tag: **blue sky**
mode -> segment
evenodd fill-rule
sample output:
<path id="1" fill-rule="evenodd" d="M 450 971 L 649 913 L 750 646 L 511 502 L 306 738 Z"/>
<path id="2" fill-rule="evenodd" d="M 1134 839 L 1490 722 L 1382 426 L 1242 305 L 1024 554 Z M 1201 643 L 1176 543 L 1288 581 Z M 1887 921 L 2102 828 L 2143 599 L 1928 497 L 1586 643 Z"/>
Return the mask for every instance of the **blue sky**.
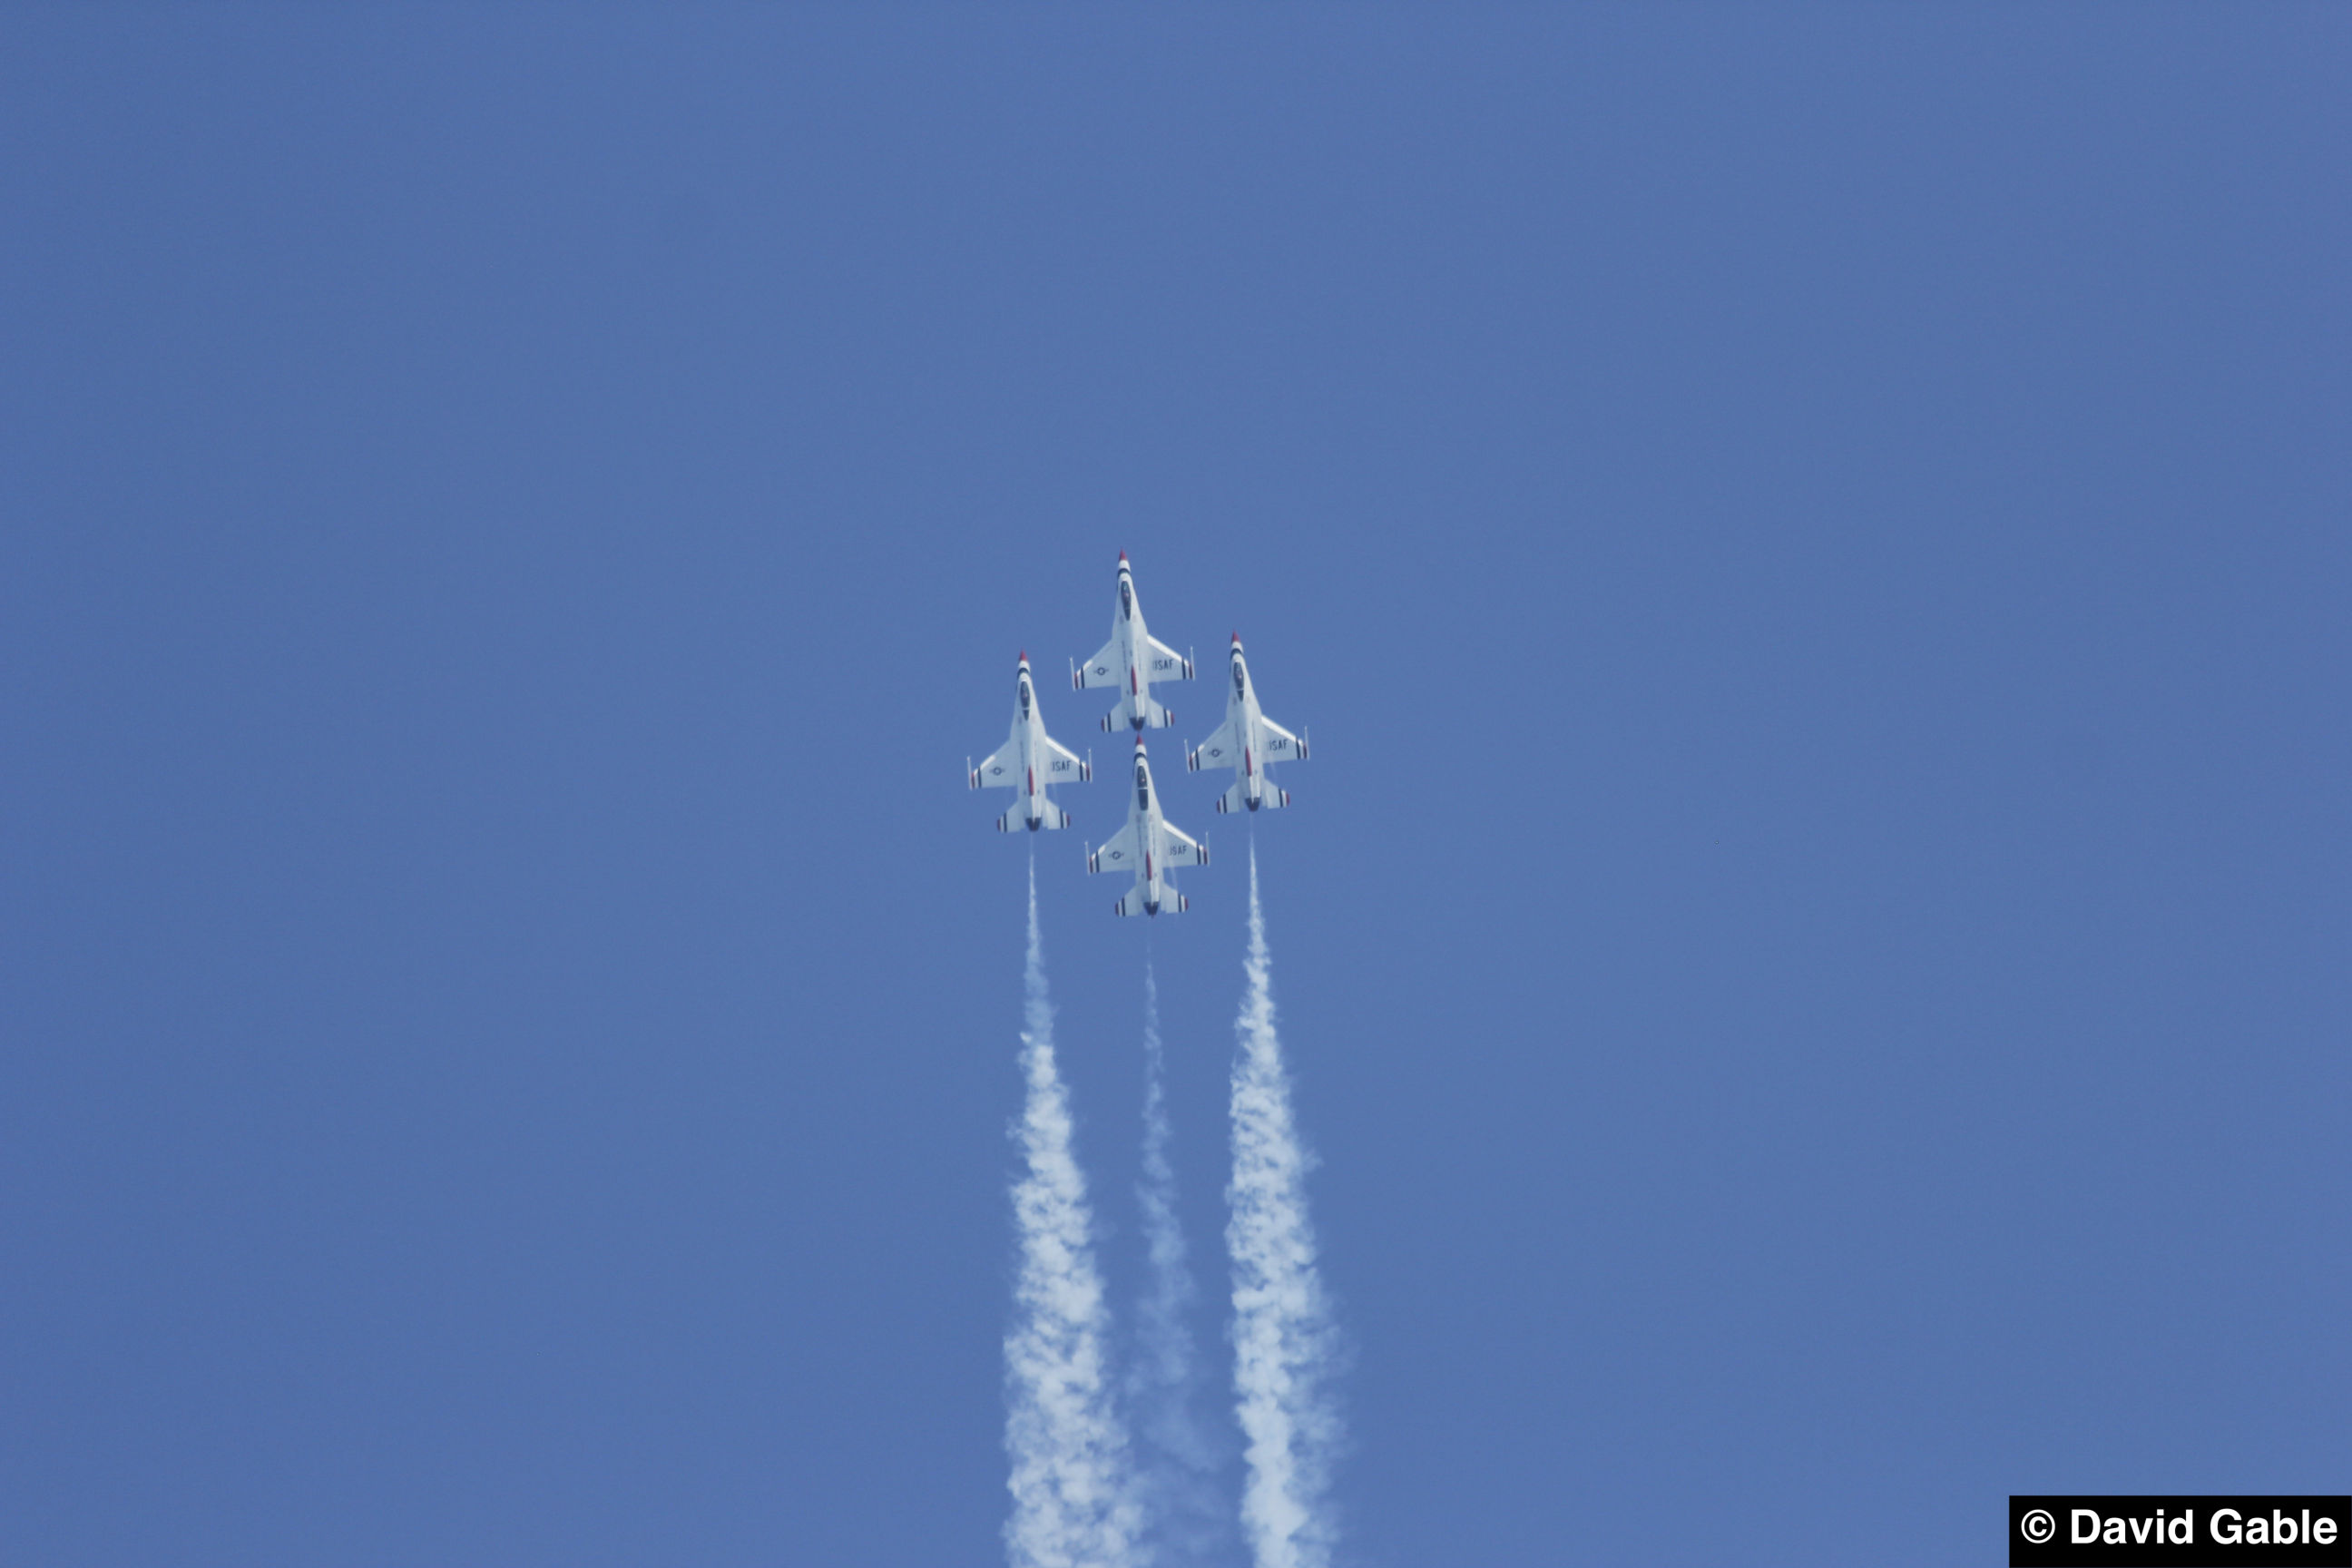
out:
<path id="1" fill-rule="evenodd" d="M 2352 24 L 2327 8 L 1338 9 L 13 9 L 0 16 L 0 1532 L 4 1563 L 942 1563 L 997 1557 L 1024 857 L 961 775 L 1003 736 L 1016 650 L 1050 676 L 1104 639 L 1117 551 L 1131 552 L 1154 632 L 1213 661 L 1239 628 L 1270 714 L 1316 741 L 1257 847 L 1327 1274 L 1354 1352 L 1339 1503 L 1352 1563 L 1984 1562 L 2011 1491 L 2342 1490 L 2352 1308 L 2346 1097 L 2352 328 Z M 1135 1292 L 1142 955 L 1158 962 L 1186 1226 L 1214 1288 L 1248 837 L 1174 761 L 1219 715 L 1204 680 L 1154 745 L 1174 821 L 1214 846 L 1182 922 L 1116 922 L 1080 852 L 1119 822 L 1114 783 L 1068 792 L 1079 831 L 1034 843 L 1059 1033 L 1118 1309 Z M 1115 759 L 1088 697 L 1045 680 L 1056 736 Z"/>

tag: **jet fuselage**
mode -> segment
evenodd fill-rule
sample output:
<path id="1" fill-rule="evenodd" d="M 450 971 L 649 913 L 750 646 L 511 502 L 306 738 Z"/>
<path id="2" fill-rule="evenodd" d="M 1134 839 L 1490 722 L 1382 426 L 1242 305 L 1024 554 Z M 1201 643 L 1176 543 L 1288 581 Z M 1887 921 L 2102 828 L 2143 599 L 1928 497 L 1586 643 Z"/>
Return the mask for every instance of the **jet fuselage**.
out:
<path id="1" fill-rule="evenodd" d="M 1117 570 L 1114 623 L 1110 640 L 1082 667 L 1073 666 L 1073 686 L 1079 689 L 1112 688 L 1118 692 L 1118 702 L 1101 722 L 1106 731 L 1114 731 L 1121 721 L 1136 731 L 1172 722 L 1172 713 L 1150 695 L 1152 682 L 1192 679 L 1192 661 L 1150 637 L 1129 561 L 1122 551 Z"/>
<path id="2" fill-rule="evenodd" d="M 1178 866 L 1206 866 L 1207 849 L 1168 824 L 1151 776 L 1144 742 L 1139 735 L 1136 744 L 1127 827 L 1088 856 L 1087 868 L 1090 873 L 1125 868 L 1132 871 L 1136 883 L 1115 907 L 1121 915 L 1183 912 L 1189 902 L 1173 885 L 1168 873 Z"/>
<path id="3" fill-rule="evenodd" d="M 1053 784 L 1086 782 L 1091 775 L 1090 765 L 1049 739 L 1038 709 L 1031 668 L 1024 653 L 1016 673 L 1015 706 L 1007 743 L 969 773 L 971 787 L 1011 787 L 1017 791 L 1015 805 L 998 821 L 1001 831 L 1020 825 L 1034 832 L 1043 828 L 1057 829 L 1067 825 L 1067 814 L 1057 807 L 1046 792 Z"/>
<path id="4" fill-rule="evenodd" d="M 1234 785 L 1215 803 L 1217 811 L 1273 809 L 1289 805 L 1288 794 L 1268 782 L 1265 767 L 1269 761 L 1305 761 L 1308 752 L 1306 742 L 1264 718 L 1240 638 L 1235 633 L 1230 649 L 1226 718 L 1206 742 L 1188 754 L 1188 766 L 1196 772 L 1205 767 L 1231 766 L 1236 774 Z"/>

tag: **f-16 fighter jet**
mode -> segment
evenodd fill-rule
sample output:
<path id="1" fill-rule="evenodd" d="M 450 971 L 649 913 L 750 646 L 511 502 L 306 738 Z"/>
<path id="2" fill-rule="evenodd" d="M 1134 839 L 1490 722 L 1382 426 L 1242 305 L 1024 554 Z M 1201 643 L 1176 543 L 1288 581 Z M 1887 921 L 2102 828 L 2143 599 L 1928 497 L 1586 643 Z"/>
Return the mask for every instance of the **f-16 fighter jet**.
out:
<path id="1" fill-rule="evenodd" d="M 1265 775 L 1265 763 L 1308 760 L 1307 742 L 1264 718 L 1246 665 L 1242 641 L 1236 632 L 1230 649 L 1231 685 L 1227 694 L 1227 715 L 1223 724 L 1198 748 L 1188 752 L 1188 768 L 1198 773 L 1205 767 L 1233 766 L 1236 782 L 1215 803 L 1219 813 L 1279 808 L 1291 804 L 1287 793 L 1270 784 Z"/>
<path id="2" fill-rule="evenodd" d="M 1013 807 L 997 820 L 1000 832 L 1024 826 L 1031 831 L 1066 827 L 1069 816 L 1055 805 L 1046 794 L 1049 784 L 1090 781 L 1091 764 L 1047 737 L 1036 705 L 1030 667 L 1024 651 L 1020 659 L 1016 680 L 1016 705 L 1008 742 L 968 773 L 971 788 L 1011 786 L 1020 792 Z"/>
<path id="3" fill-rule="evenodd" d="M 1189 902 L 1171 883 L 1167 874 L 1172 868 L 1208 865 L 1209 849 L 1166 823 L 1153 786 L 1143 738 L 1137 736 L 1128 826 L 1087 857 L 1089 874 L 1131 868 L 1136 884 L 1114 906 L 1120 916 L 1184 911 Z"/>
<path id="4" fill-rule="evenodd" d="M 1121 720 L 1138 731 L 1148 726 L 1163 727 L 1173 721 L 1171 711 L 1151 699 L 1149 689 L 1151 682 L 1193 679 L 1192 661 L 1148 635 L 1126 553 L 1121 551 L 1117 572 L 1118 602 L 1111 639 L 1082 667 L 1073 667 L 1073 686 L 1078 689 L 1118 687 L 1119 702 L 1102 721 L 1103 730 L 1113 732 Z"/>

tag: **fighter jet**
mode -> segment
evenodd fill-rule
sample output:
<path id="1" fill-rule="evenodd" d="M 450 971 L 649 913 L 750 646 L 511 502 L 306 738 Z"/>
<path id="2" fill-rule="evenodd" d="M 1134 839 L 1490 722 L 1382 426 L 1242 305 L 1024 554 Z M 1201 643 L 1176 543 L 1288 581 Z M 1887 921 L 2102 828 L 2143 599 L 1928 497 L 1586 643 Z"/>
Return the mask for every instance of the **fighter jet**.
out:
<path id="1" fill-rule="evenodd" d="M 1137 736 L 1128 826 L 1087 857 L 1089 874 L 1131 868 L 1136 884 L 1115 905 L 1116 913 L 1122 916 L 1184 911 L 1189 902 L 1171 884 L 1167 874 L 1172 868 L 1208 865 L 1209 849 L 1166 823 L 1152 784 L 1144 740 Z"/>
<path id="2" fill-rule="evenodd" d="M 1090 781 L 1091 764 L 1051 740 L 1046 734 L 1037 710 L 1030 667 L 1024 652 L 1021 655 L 1016 679 L 1016 705 L 1007 742 L 976 768 L 969 768 L 970 788 L 1010 786 L 1021 792 L 1013 806 L 996 821 L 1000 832 L 1024 826 L 1030 830 L 1064 828 L 1070 817 L 1047 796 L 1049 784 Z"/>
<path id="3" fill-rule="evenodd" d="M 1077 689 L 1117 687 L 1120 700 L 1102 721 L 1103 730 L 1112 733 L 1121 720 L 1136 730 L 1166 726 L 1173 721 L 1171 711 L 1150 698 L 1149 688 L 1153 681 L 1193 679 L 1192 661 L 1148 635 L 1125 552 L 1121 551 L 1117 572 L 1118 602 L 1111 639 L 1082 667 L 1073 666 L 1073 684 Z"/>
<path id="4" fill-rule="evenodd" d="M 1231 684 L 1227 695 L 1227 715 L 1223 722 L 1201 747 L 1187 752 L 1188 769 L 1197 772 L 1204 767 L 1233 766 L 1236 782 L 1215 802 L 1219 813 L 1279 808 L 1291 804 L 1287 792 L 1273 786 L 1265 776 L 1265 763 L 1308 760 L 1308 745 L 1303 737 L 1296 736 L 1264 717 L 1247 669 L 1242 640 L 1235 632 L 1230 650 Z"/>

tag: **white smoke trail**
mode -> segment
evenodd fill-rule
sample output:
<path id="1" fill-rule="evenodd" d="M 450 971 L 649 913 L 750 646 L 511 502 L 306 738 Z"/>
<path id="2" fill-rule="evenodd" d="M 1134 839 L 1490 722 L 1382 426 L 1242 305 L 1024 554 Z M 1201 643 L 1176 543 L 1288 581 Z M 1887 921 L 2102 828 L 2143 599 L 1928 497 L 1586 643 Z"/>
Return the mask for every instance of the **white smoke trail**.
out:
<path id="1" fill-rule="evenodd" d="M 1242 1519 L 1258 1568 L 1327 1568 L 1335 1533 L 1324 1493 L 1340 1426 L 1328 1390 L 1338 1346 L 1318 1271 L 1303 1184 L 1310 1163 L 1297 1137 L 1270 990 L 1270 969 L 1254 847 L 1251 852 L 1247 989 L 1236 1026 L 1239 1050 L 1232 1076 L 1233 1154 L 1227 1242 L 1232 1259 L 1237 1413 L 1245 1441 Z"/>
<path id="2" fill-rule="evenodd" d="M 1027 1086 L 1026 1107 L 1016 1134 L 1027 1167 L 1012 1190 L 1020 1254 L 1013 1325 L 1006 1337 L 1006 1436 L 1013 1508 L 1003 1533 L 1013 1568 L 1117 1568 L 1134 1562 L 1137 1520 L 1126 1437 L 1112 1405 L 1105 1349 L 1108 1313 L 1094 1256 L 1084 1179 L 1072 1152 L 1072 1121 L 1055 1062 L 1032 859 L 1030 870 L 1022 1067 Z"/>
<path id="3" fill-rule="evenodd" d="M 1223 1454 L 1194 1411 L 1198 1375 L 1193 1340 L 1185 1317 L 1195 1293 L 1176 1205 L 1176 1181 L 1169 1150 L 1172 1136 L 1164 1101 L 1163 1060 L 1154 969 L 1146 962 L 1144 1140 L 1138 1192 L 1150 1269 L 1149 1287 L 1138 1311 L 1138 1358 L 1126 1384 L 1144 1448 L 1138 1476 L 1139 1498 L 1159 1563 L 1197 1563 L 1209 1559 L 1226 1538 L 1225 1516 L 1214 1479 Z"/>

